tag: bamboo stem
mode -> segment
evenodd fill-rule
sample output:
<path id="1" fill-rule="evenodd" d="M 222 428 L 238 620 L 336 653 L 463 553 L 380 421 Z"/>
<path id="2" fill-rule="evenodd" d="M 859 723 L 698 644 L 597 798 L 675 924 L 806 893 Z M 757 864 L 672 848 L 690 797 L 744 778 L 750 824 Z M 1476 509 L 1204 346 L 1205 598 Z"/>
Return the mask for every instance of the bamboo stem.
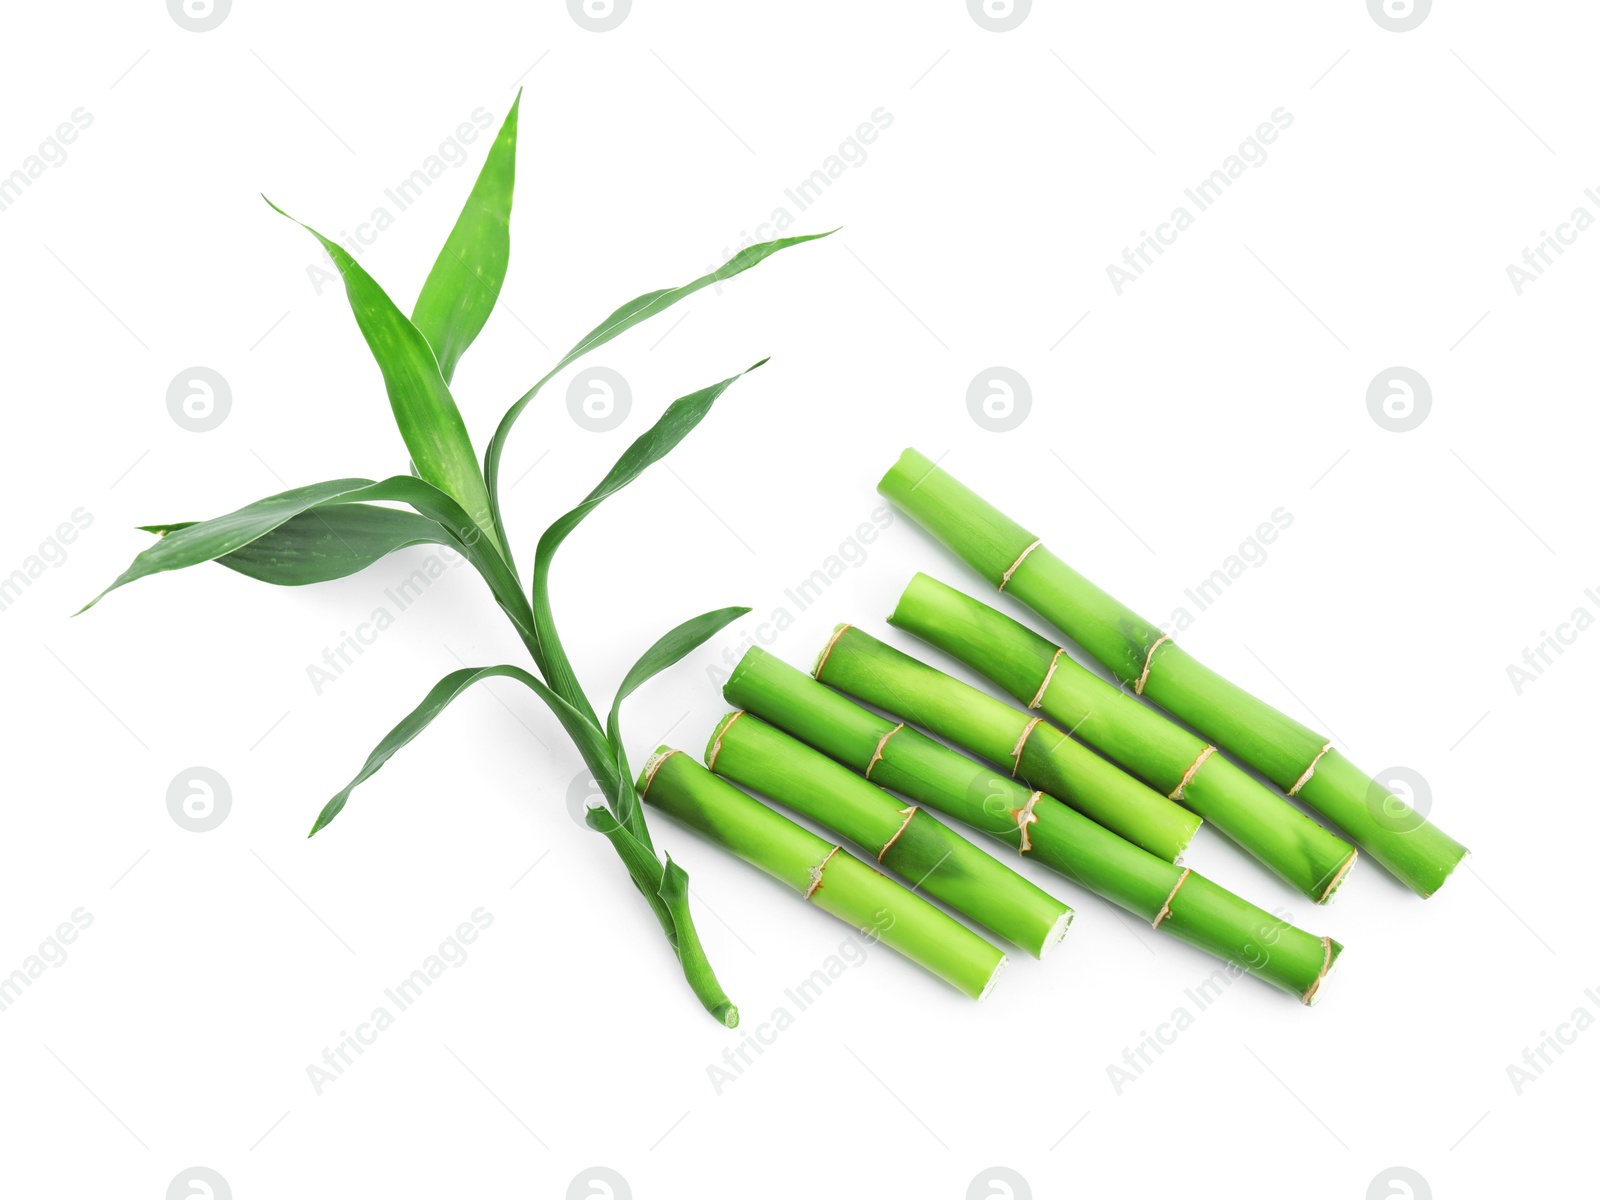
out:
<path id="1" fill-rule="evenodd" d="M 1315 902 L 1329 901 L 1356 861 L 1355 850 L 1189 732 L 1078 664 L 1063 650 L 1012 618 L 923 574 L 916 575 L 904 591 L 889 623 L 925 640 L 995 682 L 1000 688 L 1073 730 L 1073 734 L 1155 788 L 1198 813 L 1214 827 Z"/>
<path id="2" fill-rule="evenodd" d="M 985 768 L 916 731 L 881 718 L 756 647 L 740 660 L 724 689 L 725 697 L 891 790 L 982 830 L 1168 933 L 1313 1003 L 1342 947 L 1338 942 L 1306 933 L 1191 872 L 1136 847 L 1048 795 L 1028 789 L 1006 775 Z"/>
<path id="3" fill-rule="evenodd" d="M 1192 658 L 1155 625 L 1136 614 L 1069 567 L 1028 532 L 914 450 L 907 450 L 879 484 L 880 491 L 988 580 L 1043 616 L 1128 685 L 1325 816 L 1377 861 L 1425 898 L 1435 892 L 1466 854 L 1466 848 L 1432 824 L 1333 749 L 1330 741 L 1238 687 Z"/>
<path id="4" fill-rule="evenodd" d="M 1063 938 L 1072 918 L 1072 910 L 938 820 L 922 807 L 901 805 L 879 787 L 753 715 L 739 710 L 720 721 L 706 749 L 707 767 L 738 784 L 768 796 L 852 842 L 914 888 L 965 915 L 1038 958 Z"/>
<path id="5" fill-rule="evenodd" d="M 941 910 L 711 773 L 684 753 L 661 746 L 646 765 L 637 782 L 643 799 L 787 886 L 818 907 L 859 928 L 867 937 L 881 941 L 978 1001 L 987 996 L 1006 960 L 1003 953 Z"/>
<path id="6" fill-rule="evenodd" d="M 1057 798 L 1128 841 L 1169 862 L 1176 862 L 1201 823 L 1201 818 L 1143 784 L 1053 726 L 905 654 L 853 626 L 839 626 L 818 661 L 815 678 L 867 704 L 893 713 L 995 764 Z"/>

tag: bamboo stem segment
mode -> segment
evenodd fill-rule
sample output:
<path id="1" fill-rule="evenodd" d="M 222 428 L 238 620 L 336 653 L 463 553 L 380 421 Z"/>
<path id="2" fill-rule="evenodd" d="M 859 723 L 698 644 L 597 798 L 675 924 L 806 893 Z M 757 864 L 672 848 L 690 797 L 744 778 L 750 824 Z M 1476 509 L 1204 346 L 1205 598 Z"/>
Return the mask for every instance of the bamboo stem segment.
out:
<path id="1" fill-rule="evenodd" d="M 1004 965 L 1006 955 L 940 909 L 714 775 L 684 753 L 661 746 L 646 765 L 637 782 L 643 799 L 794 890 L 809 902 L 860 929 L 867 936 L 889 946 L 973 998 L 984 999 Z"/>
<path id="2" fill-rule="evenodd" d="M 837 628 L 814 673 L 818 680 L 870 705 L 896 714 L 1031 783 L 1146 851 L 1171 862 L 1177 860 L 1201 823 L 1201 818 L 1151 789 L 1053 726 L 911 657 L 851 625 Z"/>
<path id="3" fill-rule="evenodd" d="M 1030 790 L 1006 774 L 985 768 L 914 730 L 881 718 L 761 650 L 753 647 L 741 660 L 724 688 L 725 697 L 857 771 L 872 763 L 872 779 L 884 787 L 954 817 L 997 838 L 1164 931 L 1313 1003 L 1342 947 L 1331 939 L 1313 936 L 1260 909 L 1194 873 L 1136 847 L 1048 795 Z"/>
<path id="4" fill-rule="evenodd" d="M 1467 849 L 1353 765 L 1325 738 L 1238 687 L 1191 657 L 1156 626 L 1131 611 L 1055 556 L 1032 535 L 913 449 L 906 451 L 878 485 L 881 492 L 988 580 L 1044 617 L 1109 669 L 1114 677 L 1148 698 L 1328 818 L 1377 861 L 1423 897 L 1433 894 L 1467 853 Z"/>
<path id="5" fill-rule="evenodd" d="M 923 807 L 902 805 L 873 783 L 749 713 L 738 711 L 722 719 L 707 746 L 707 766 L 718 774 L 797 811 L 849 840 L 910 886 L 965 915 L 1038 958 L 1063 938 L 1072 918 L 1071 909 L 944 824 Z"/>
<path id="6" fill-rule="evenodd" d="M 1309 898 L 1320 903 L 1329 900 L 1355 863 L 1355 850 L 1195 736 L 1075 662 L 1062 649 L 1003 613 L 926 575 L 917 574 L 904 591 L 889 623 L 926 641 L 995 682 L 1000 688 L 1073 730 L 1073 734 L 1150 785 L 1195 812 Z"/>

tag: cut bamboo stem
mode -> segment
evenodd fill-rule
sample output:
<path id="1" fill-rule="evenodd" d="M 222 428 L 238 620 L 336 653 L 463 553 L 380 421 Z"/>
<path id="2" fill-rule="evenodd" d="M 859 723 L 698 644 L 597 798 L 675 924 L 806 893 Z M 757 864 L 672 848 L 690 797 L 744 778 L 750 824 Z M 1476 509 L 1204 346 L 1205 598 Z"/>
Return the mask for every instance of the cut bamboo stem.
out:
<path id="1" fill-rule="evenodd" d="M 869 705 L 889 711 L 1009 771 L 1141 848 L 1170 862 L 1176 862 L 1200 825 L 1201 818 L 1158 793 L 1051 725 L 905 654 L 851 625 L 839 626 L 818 659 L 813 677 Z"/>
<path id="2" fill-rule="evenodd" d="M 756 647 L 746 652 L 724 688 L 725 697 L 887 788 L 951 816 L 997 838 L 1158 928 L 1296 995 L 1306 1004 L 1314 1003 L 1343 946 L 1330 938 L 1313 936 L 1239 898 L 1197 874 L 1138 848 L 1047 794 L 1030 790 L 1005 774 L 985 768 L 911 728 L 887 721 Z"/>
<path id="3" fill-rule="evenodd" d="M 1123 684 L 1142 694 L 1333 822 L 1367 853 L 1424 898 L 1435 892 L 1467 853 L 1467 849 L 1353 765 L 1324 737 L 1241 689 L 1188 655 L 1166 634 L 1070 568 L 1024 529 L 914 450 L 907 450 L 880 483 L 878 490 L 998 588 L 1039 613 L 1100 662 Z"/>
<path id="4" fill-rule="evenodd" d="M 980 673 L 1013 696 L 1071 729 L 1074 735 L 1149 784 L 1189 808 L 1313 901 L 1324 903 L 1331 899 L 1356 862 L 1356 850 L 1249 775 L 1203 740 L 1081 666 L 1056 645 L 1001 612 L 924 574 L 916 575 L 904 592 L 889 623 L 926 641 Z"/>
<path id="5" fill-rule="evenodd" d="M 1072 918 L 1072 910 L 918 806 L 904 806 L 873 783 L 742 709 L 728 715 L 718 724 L 706 749 L 706 763 L 714 772 L 797 811 L 848 840 L 920 892 L 939 901 L 1038 958 L 1062 939 Z"/>
<path id="6" fill-rule="evenodd" d="M 1006 962 L 1005 954 L 940 909 L 729 784 L 680 751 L 661 746 L 647 763 L 636 783 L 643 799 L 794 890 L 809 902 L 860 929 L 867 937 L 884 943 L 973 998 L 983 1000 Z"/>

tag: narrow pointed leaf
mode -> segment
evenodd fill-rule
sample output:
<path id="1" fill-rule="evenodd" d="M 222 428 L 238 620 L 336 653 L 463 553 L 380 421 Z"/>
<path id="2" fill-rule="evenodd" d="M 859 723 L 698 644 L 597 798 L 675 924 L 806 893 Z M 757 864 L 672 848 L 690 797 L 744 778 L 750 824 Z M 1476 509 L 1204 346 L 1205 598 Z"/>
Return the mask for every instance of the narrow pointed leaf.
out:
<path id="1" fill-rule="evenodd" d="M 621 825 L 608 809 L 592 805 L 585 813 L 586 825 L 604 836 L 611 842 L 636 885 L 651 903 L 670 942 L 676 947 L 676 927 L 660 896 L 663 868 L 653 849 L 644 844 Z"/>
<path id="2" fill-rule="evenodd" d="M 664 869 L 660 895 L 673 919 L 677 934 L 676 948 L 686 979 L 706 1010 L 728 1028 L 737 1027 L 739 1020 L 738 1011 L 722 988 L 706 957 L 690 914 L 688 894 L 688 875 L 668 855 Z"/>
<path id="3" fill-rule="evenodd" d="M 617 768 L 621 780 L 631 780 L 632 776 L 620 731 L 620 709 L 624 700 L 651 678 L 675 664 L 733 621 L 751 611 L 748 607 L 729 607 L 699 615 L 675 627 L 655 642 L 630 669 L 619 688 L 607 718 L 606 735 L 615 752 Z M 618 816 L 631 833 L 647 845 L 651 844 L 636 794 L 631 786 L 621 791 Z"/>
<path id="4" fill-rule="evenodd" d="M 483 576 L 500 605 L 516 625 L 531 649 L 536 645 L 536 628 L 529 602 L 514 574 L 478 527 L 452 498 L 425 481 L 409 476 L 395 476 L 380 482 L 362 479 L 343 479 L 299 487 L 268 497 L 223 516 L 176 529 L 139 554 L 115 581 L 79 611 L 87 610 L 113 590 L 147 576 L 216 560 L 241 549 L 301 514 L 322 505 L 373 500 L 403 502 L 443 528 L 452 547 L 460 550 Z"/>
<path id="5" fill-rule="evenodd" d="M 498 491 L 498 475 L 505 444 L 517 419 L 545 383 L 578 358 L 705 287 L 724 281 L 756 265 L 779 251 L 795 245 L 829 236 L 834 230 L 826 233 L 782 238 L 746 247 L 728 259 L 721 267 L 682 286 L 648 292 L 621 306 L 575 344 L 559 362 L 508 409 L 488 444 L 484 460 L 484 473 L 496 532 L 504 542 Z"/>
<path id="6" fill-rule="evenodd" d="M 296 221 L 318 240 L 334 261 L 343 278 L 351 310 L 383 376 L 394 418 L 419 476 L 453 498 L 498 546 L 486 492 L 466 427 L 427 339 L 392 302 L 383 290 L 348 252 L 310 227 Z M 269 201 L 276 212 L 289 217 Z"/>
<path id="7" fill-rule="evenodd" d="M 214 560 L 220 565 L 259 580 L 281 586 L 298 586 L 340 579 L 359 572 L 395 550 L 423 543 L 449 544 L 451 535 L 438 523 L 414 513 L 367 504 L 337 503 L 309 508 L 238 549 Z M 197 521 L 141 527 L 146 532 L 164 535 L 195 526 Z"/>
<path id="8" fill-rule="evenodd" d="M 731 1028 L 738 1024 L 738 1012 L 721 987 L 706 957 L 690 914 L 688 899 L 688 875 L 669 857 L 664 866 L 651 850 L 632 835 L 604 808 L 590 808 L 586 815 L 587 823 L 612 843 L 634 883 L 646 897 L 679 961 L 689 984 L 706 1009 L 724 1025 Z"/>
<path id="9" fill-rule="evenodd" d="M 411 318 L 434 351 L 443 381 L 450 383 L 459 359 L 483 328 L 495 306 L 505 278 L 510 252 L 509 221 L 512 206 L 520 97 L 519 90 L 462 211 L 423 286 Z"/>
<path id="10" fill-rule="evenodd" d="M 358 774 L 323 807 L 311 830 L 311 837 L 326 826 L 342 811 L 352 791 L 378 771 L 396 752 L 416 737 L 464 690 L 480 680 L 497 676 L 512 678 L 528 686 L 547 703 L 570 731 L 575 728 L 591 731 L 592 738 L 601 738 L 600 731 L 548 689 L 542 682 L 523 669 L 512 665 L 463 668 L 447 675 L 430 691 L 421 703 L 386 735 L 373 750 Z"/>
<path id="11" fill-rule="evenodd" d="M 599 504 L 637 478 L 648 467 L 663 458 L 704 418 L 717 398 L 738 379 L 768 361 L 764 359 L 739 374 L 672 402 L 653 426 L 632 443 L 596 488 L 577 506 L 556 520 L 542 535 L 536 550 L 533 578 L 532 603 L 538 644 L 543 656 L 541 669 L 553 688 L 583 710 L 592 713 L 556 632 L 549 597 L 549 567 L 560 544 Z"/>

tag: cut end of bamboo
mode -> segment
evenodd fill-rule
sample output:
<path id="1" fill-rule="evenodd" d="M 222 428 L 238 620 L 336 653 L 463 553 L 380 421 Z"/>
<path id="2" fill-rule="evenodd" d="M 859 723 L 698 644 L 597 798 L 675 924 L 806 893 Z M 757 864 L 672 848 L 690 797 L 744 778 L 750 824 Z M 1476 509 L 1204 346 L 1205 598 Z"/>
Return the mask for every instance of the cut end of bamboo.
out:
<path id="1" fill-rule="evenodd" d="M 1002 954 L 990 975 L 982 990 L 975 999 L 978 1003 L 982 1003 L 989 995 L 993 989 L 999 977 L 1004 970 L 1009 960 L 1007 956 Z"/>
<path id="2" fill-rule="evenodd" d="M 901 628 L 901 610 L 905 605 L 907 598 L 917 586 L 925 581 L 931 581 L 931 577 L 927 576 L 925 572 L 916 572 L 901 593 L 896 602 L 895 608 L 886 619 L 886 623 L 892 627 Z"/>
<path id="3" fill-rule="evenodd" d="M 1351 852 L 1334 874 L 1316 903 L 1321 904 L 1331 904 L 1338 890 L 1342 885 L 1356 863 L 1359 856 L 1359 850 L 1352 848 Z"/>
<path id="4" fill-rule="evenodd" d="M 682 751 L 663 745 L 658 747 L 644 765 L 635 784 L 641 799 L 645 798 L 661 765 L 672 755 Z"/>
<path id="5" fill-rule="evenodd" d="M 1328 937 L 1323 937 L 1325 956 L 1324 966 L 1318 976 L 1301 996 L 1302 1003 L 1309 1007 L 1314 1006 L 1322 999 L 1328 982 L 1332 977 L 1343 952 L 1343 946 Z"/>
<path id="6" fill-rule="evenodd" d="M 1076 913 L 1071 909 L 1066 909 L 1048 931 L 1037 951 L 1037 958 L 1042 959 L 1064 940 Z"/>
<path id="7" fill-rule="evenodd" d="M 889 495 L 896 476 L 905 476 L 911 480 L 911 491 L 936 468 L 936 464 L 914 448 L 908 446 L 902 452 L 896 462 L 879 481 L 877 488 L 880 494 Z"/>
<path id="8" fill-rule="evenodd" d="M 833 649 L 842 635 L 852 627 L 849 623 L 836 625 L 829 639 L 816 658 L 811 674 L 813 678 L 821 681 L 822 673 L 827 660 Z"/>
<path id="9" fill-rule="evenodd" d="M 1431 898 L 1453 875 L 1457 868 L 1465 864 L 1472 856 L 1470 849 L 1463 849 L 1461 856 L 1447 868 L 1443 877 L 1438 884 L 1430 891 L 1422 894 L 1423 899 Z"/>
<path id="10" fill-rule="evenodd" d="M 727 728 L 745 712 L 742 708 L 726 714 L 717 724 L 707 744 L 705 752 L 705 761 L 708 768 L 714 770 L 716 760 L 721 750 L 722 737 Z"/>

